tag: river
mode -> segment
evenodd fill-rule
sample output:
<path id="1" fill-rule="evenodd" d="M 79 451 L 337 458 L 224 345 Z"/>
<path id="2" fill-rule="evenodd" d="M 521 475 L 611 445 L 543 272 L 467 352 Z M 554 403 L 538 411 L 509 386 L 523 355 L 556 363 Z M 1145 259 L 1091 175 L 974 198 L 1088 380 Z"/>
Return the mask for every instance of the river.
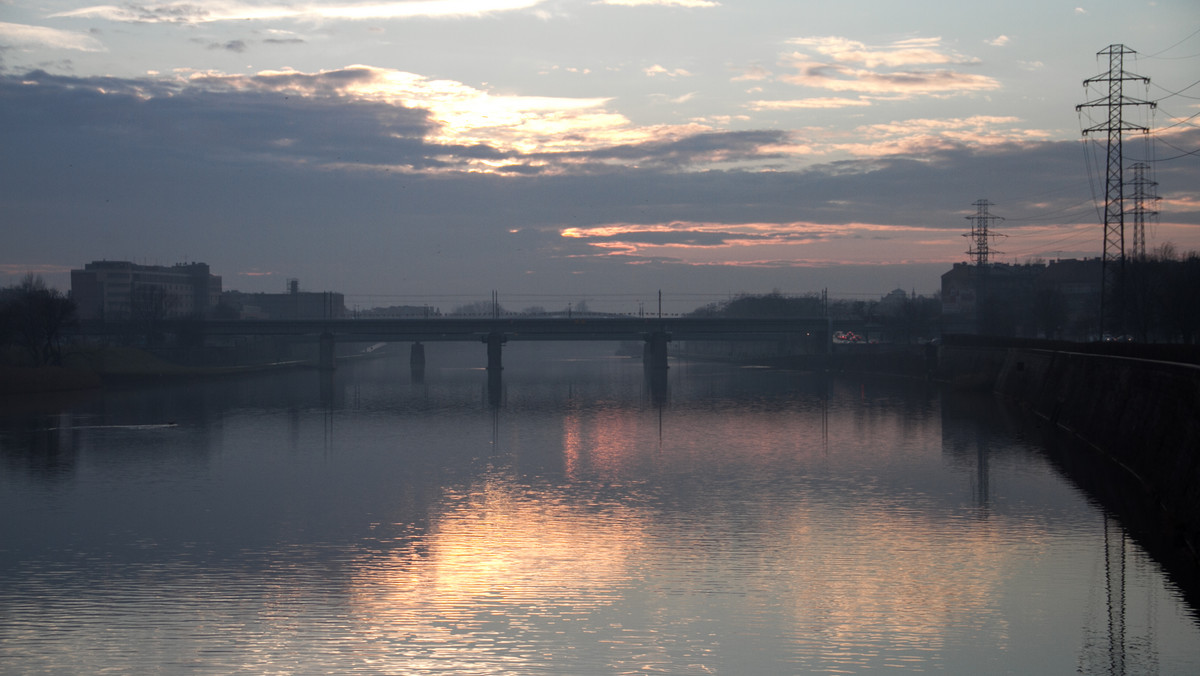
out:
<path id="1" fill-rule="evenodd" d="M 908 380 L 673 362 L 662 382 L 649 381 L 638 360 L 513 345 L 498 382 L 473 365 L 441 365 L 433 347 L 423 379 L 411 375 L 406 358 L 344 365 L 331 377 L 304 371 L 183 385 L 150 385 L 50 399 L 5 401 L 0 416 L 0 671 L 5 674 L 784 674 L 1200 674 L 1200 624 L 1178 589 L 1121 525 L 1059 473 L 1028 426 L 989 396 L 967 395 Z"/>

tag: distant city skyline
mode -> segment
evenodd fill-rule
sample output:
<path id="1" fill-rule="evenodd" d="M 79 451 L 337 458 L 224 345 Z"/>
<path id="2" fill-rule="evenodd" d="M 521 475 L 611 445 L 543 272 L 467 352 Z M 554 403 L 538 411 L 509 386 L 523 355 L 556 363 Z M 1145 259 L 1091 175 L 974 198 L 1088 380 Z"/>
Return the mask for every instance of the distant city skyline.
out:
<path id="1" fill-rule="evenodd" d="M 1081 138 L 1104 112 L 1075 107 L 1107 93 L 1081 84 L 1109 67 L 1096 53 L 1117 42 L 1137 51 L 1125 68 L 1151 82 L 1128 81 L 1126 95 L 1159 103 L 1128 110 L 1153 135 L 1127 134 L 1126 158 L 1151 163 L 1159 213 L 1148 233 L 1148 249 L 1170 241 L 1179 251 L 1200 250 L 1200 7 L 1188 0 L 1135 3 L 856 3 L 854 7 L 778 0 L 430 0 L 426 2 L 257 2 L 102 4 L 70 1 L 10 0 L 0 14 L 0 197 L 6 223 L 0 284 L 13 284 L 29 271 L 66 290 L 71 269 L 100 258 L 163 265 L 202 260 L 233 290 L 281 292 L 293 277 L 307 290 L 343 292 L 350 306 L 401 305 L 441 296 L 445 306 L 487 299 L 493 289 L 519 309 L 541 298 L 609 298 L 630 308 L 654 302 L 656 292 L 702 304 L 741 293 L 828 291 L 834 297 L 880 297 L 895 288 L 933 294 L 944 271 L 969 258 L 967 237 L 976 200 L 987 199 L 999 218 L 996 263 L 1101 255 L 1102 140 Z"/>

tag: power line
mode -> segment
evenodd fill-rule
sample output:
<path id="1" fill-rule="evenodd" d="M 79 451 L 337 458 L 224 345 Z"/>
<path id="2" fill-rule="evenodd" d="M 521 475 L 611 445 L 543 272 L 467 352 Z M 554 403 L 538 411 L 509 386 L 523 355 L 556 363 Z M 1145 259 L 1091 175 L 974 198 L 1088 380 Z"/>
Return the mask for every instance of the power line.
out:
<path id="1" fill-rule="evenodd" d="M 1200 33 L 1200 27 L 1198 29 L 1171 45 L 1151 55 L 1144 55 L 1143 58 L 1157 58 L 1164 59 L 1168 57 L 1162 57 L 1160 55 L 1165 53 L 1185 42 Z M 1186 57 L 1170 57 L 1168 58 L 1175 59 L 1195 58 L 1196 55 Z"/>
<path id="2" fill-rule="evenodd" d="M 1070 205 L 1061 208 L 1056 211 L 1047 212 L 1039 216 L 1021 217 L 1006 217 L 1006 222 L 1034 222 L 1056 220 L 1061 220 L 1054 217 L 1084 205 L 1095 205 L 1095 197 L 1093 193 L 1093 196 Z"/>
<path id="3" fill-rule="evenodd" d="M 1153 86 L 1167 93 L 1166 95 L 1157 100 L 1160 101 L 1177 96 L 1195 100 L 1200 100 L 1200 97 L 1196 97 L 1184 95 L 1183 93 L 1200 84 L 1200 80 L 1199 80 L 1189 85 L 1188 86 L 1176 91 L 1169 90 L 1155 83 Z"/>
<path id="4" fill-rule="evenodd" d="M 1181 125 L 1190 124 L 1192 120 L 1200 116 L 1200 111 L 1185 118 L 1180 118 L 1177 116 L 1173 115 L 1166 111 L 1162 111 L 1167 113 L 1167 117 L 1175 121 L 1173 124 L 1161 127 L 1159 127 L 1156 131 L 1160 132 L 1164 130 L 1173 128 Z"/>

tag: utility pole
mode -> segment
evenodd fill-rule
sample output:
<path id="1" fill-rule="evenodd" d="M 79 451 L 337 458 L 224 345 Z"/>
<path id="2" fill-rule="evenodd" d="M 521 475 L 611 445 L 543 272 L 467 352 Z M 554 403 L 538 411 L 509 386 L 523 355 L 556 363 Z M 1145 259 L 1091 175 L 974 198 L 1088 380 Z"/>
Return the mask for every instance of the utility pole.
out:
<path id="1" fill-rule="evenodd" d="M 1108 83 L 1108 91 L 1106 96 L 1076 106 L 1077 111 L 1087 108 L 1104 108 L 1108 111 L 1106 121 L 1082 130 L 1083 136 L 1104 131 L 1107 135 L 1107 158 L 1101 291 L 1101 331 L 1111 321 L 1118 290 L 1123 282 L 1125 258 L 1124 244 L 1123 163 L 1122 134 L 1126 131 L 1148 132 L 1149 128 L 1125 122 L 1123 115 L 1125 106 L 1148 105 L 1153 108 L 1156 103 L 1124 97 L 1123 82 L 1135 80 L 1148 84 L 1149 78 L 1126 73 L 1123 66 L 1124 55 L 1137 53 L 1121 44 L 1114 44 L 1096 54 L 1109 56 L 1109 68 L 1107 72 L 1085 80 L 1084 87 L 1097 83 Z M 1118 305 L 1116 333 L 1124 333 L 1124 312 Z"/>
<path id="2" fill-rule="evenodd" d="M 977 210 L 975 215 L 966 217 L 972 223 L 970 232 L 962 235 L 969 238 L 968 255 L 973 256 L 976 266 L 983 266 L 989 264 L 989 257 L 991 253 L 1004 253 L 990 248 L 990 238 L 1004 235 L 990 232 L 989 229 L 992 222 L 1005 220 L 1001 217 L 990 215 L 987 208 L 992 204 L 985 199 L 980 199 L 973 203 Z"/>

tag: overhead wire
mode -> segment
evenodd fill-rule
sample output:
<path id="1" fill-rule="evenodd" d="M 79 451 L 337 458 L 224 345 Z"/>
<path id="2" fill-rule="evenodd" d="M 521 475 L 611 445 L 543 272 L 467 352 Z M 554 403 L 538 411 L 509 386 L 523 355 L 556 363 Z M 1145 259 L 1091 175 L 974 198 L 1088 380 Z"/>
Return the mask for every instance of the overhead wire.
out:
<path id="1" fill-rule="evenodd" d="M 1161 55 L 1171 50 L 1190 39 L 1200 34 L 1200 28 L 1197 29 L 1183 38 L 1169 46 L 1153 54 L 1147 55 L 1143 55 L 1142 58 L 1159 59 L 1169 59 L 1174 60 L 1190 58 L 1194 58 L 1199 55 L 1183 57 L 1162 57 Z"/>

